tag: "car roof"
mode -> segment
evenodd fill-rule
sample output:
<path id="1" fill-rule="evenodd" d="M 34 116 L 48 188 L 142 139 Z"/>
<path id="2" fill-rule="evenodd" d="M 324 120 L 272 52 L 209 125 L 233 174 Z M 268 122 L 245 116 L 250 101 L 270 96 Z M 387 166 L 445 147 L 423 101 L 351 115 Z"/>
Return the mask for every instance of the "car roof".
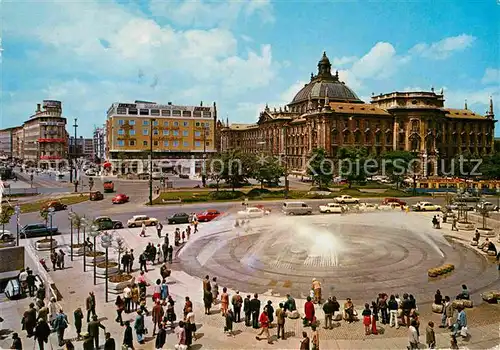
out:
<path id="1" fill-rule="evenodd" d="M 108 216 L 99 216 L 95 218 L 95 220 L 100 219 L 106 218 L 106 219 L 110 218 L 109 219 L 111 218 Z"/>
<path id="2" fill-rule="evenodd" d="M 143 214 L 139 215 L 134 215 L 133 218 L 145 217 L 149 217 L 147 215 Z"/>

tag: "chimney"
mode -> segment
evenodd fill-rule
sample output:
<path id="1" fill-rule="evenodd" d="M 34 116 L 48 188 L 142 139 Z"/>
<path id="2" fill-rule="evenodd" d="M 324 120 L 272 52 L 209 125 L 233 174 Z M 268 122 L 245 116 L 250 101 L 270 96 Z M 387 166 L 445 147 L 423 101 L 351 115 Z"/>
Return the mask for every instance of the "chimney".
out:
<path id="1" fill-rule="evenodd" d="M 41 112 L 41 104 L 39 103 L 38 102 L 36 112 Z"/>
<path id="2" fill-rule="evenodd" d="M 203 101 L 200 102 L 200 107 L 204 106 L 203 105 Z"/>
<path id="3" fill-rule="evenodd" d="M 172 102 L 168 102 L 168 105 L 171 106 L 172 104 Z"/>

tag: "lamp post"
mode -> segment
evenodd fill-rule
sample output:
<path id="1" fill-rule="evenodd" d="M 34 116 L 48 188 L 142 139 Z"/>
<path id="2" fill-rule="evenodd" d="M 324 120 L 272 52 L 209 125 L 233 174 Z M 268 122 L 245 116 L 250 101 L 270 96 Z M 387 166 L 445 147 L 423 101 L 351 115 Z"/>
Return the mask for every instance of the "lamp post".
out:
<path id="1" fill-rule="evenodd" d="M 94 285 L 98 284 L 97 283 L 96 268 L 96 251 L 97 253 L 96 244 L 96 239 L 99 234 L 98 228 L 96 225 L 92 224 L 89 225 L 89 230 L 88 234 L 93 238 L 94 252 L 93 272 Z"/>
<path id="2" fill-rule="evenodd" d="M 52 254 L 53 248 L 53 239 L 52 241 L 53 236 L 52 227 L 53 221 L 53 217 L 55 209 L 52 207 L 51 206 L 48 210 L 48 214 L 50 221 L 50 250 Z"/>
<path id="3" fill-rule="evenodd" d="M 87 217 L 84 217 L 80 219 L 80 225 L 83 229 L 83 271 L 86 272 L 86 250 L 87 246 L 86 241 L 86 228 L 89 224 L 87 219 L 85 218 Z"/>
<path id="4" fill-rule="evenodd" d="M 153 123 L 157 120 L 155 119 L 150 119 L 150 139 L 149 160 L 149 205 L 153 206 L 153 200 L 152 202 L 153 194 L 153 181 L 152 174 L 153 154 Z"/>
<path id="5" fill-rule="evenodd" d="M 108 233 L 106 233 L 101 236 L 101 245 L 105 250 L 105 302 L 108 302 L 108 248 L 111 247 L 112 243 L 113 236 Z"/>
<path id="6" fill-rule="evenodd" d="M 70 256 L 72 262 L 73 260 L 73 229 L 75 214 L 71 209 L 68 214 L 68 218 L 70 223 Z"/>
<path id="7" fill-rule="evenodd" d="M 496 187 L 497 201 L 497 208 L 500 208 L 500 187 Z"/>
<path id="8" fill-rule="evenodd" d="M 19 246 L 19 222 L 20 206 L 18 205 L 15 206 L 16 224 L 16 236 L 17 246 Z"/>

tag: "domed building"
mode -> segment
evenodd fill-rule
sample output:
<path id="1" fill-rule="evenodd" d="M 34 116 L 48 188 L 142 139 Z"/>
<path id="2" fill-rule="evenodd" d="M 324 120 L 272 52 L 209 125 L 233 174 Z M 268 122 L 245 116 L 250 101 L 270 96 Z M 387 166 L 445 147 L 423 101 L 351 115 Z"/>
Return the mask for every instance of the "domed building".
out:
<path id="1" fill-rule="evenodd" d="M 393 150 L 402 150 L 416 152 L 424 161 L 423 174 L 438 175 L 437 159 L 450 159 L 461 153 L 467 152 L 480 155 L 487 155 L 493 152 L 494 119 L 493 104 L 490 97 L 490 107 L 484 116 L 473 112 L 467 108 L 459 109 L 444 108 L 444 91 L 437 93 L 433 90 L 417 92 L 394 92 L 372 96 L 370 103 L 366 103 L 359 98 L 355 92 L 339 79 L 338 70 L 332 75 L 332 66 L 325 52 L 317 65 L 317 75 L 311 74 L 310 81 L 298 92 L 290 103 L 283 107 L 271 109 L 267 106 L 260 114 L 256 124 L 223 124 L 219 134 L 221 150 L 238 148 L 246 152 L 256 153 L 265 152 L 272 155 L 286 155 L 289 169 L 298 174 L 305 172 L 307 161 L 314 148 L 323 148 L 332 159 L 336 158 L 340 148 L 349 146 L 364 147 L 374 156 Z"/>

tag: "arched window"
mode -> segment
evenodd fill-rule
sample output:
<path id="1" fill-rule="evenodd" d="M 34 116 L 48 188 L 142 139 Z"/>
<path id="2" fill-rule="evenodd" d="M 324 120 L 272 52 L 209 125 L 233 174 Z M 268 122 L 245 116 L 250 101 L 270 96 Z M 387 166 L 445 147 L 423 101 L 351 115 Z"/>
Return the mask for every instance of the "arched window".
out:
<path id="1" fill-rule="evenodd" d="M 390 132 L 388 133 L 386 133 L 385 138 L 386 136 L 386 140 L 385 141 L 387 145 L 393 144 L 392 143 L 392 133 Z"/>

